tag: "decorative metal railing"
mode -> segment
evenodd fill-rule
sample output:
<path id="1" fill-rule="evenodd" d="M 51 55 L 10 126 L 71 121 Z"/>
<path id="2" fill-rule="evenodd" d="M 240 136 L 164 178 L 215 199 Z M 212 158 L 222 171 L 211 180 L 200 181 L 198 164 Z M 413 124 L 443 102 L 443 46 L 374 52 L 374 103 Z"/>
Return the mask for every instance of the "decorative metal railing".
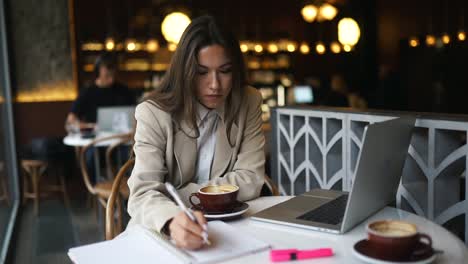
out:
<path id="1" fill-rule="evenodd" d="M 314 188 L 333 189 L 348 191 L 351 187 L 358 155 L 362 145 L 364 127 L 370 123 L 379 122 L 405 115 L 413 115 L 418 117 L 416 122 L 396 199 L 396 207 L 416 213 L 447 227 L 468 242 L 468 202 L 464 195 L 468 189 L 465 179 L 465 173 L 468 166 L 468 147 L 466 142 L 468 131 L 468 118 L 461 117 L 456 120 L 451 120 L 409 113 L 364 113 L 349 111 L 318 108 L 299 109 L 293 108 L 276 108 L 272 110 L 271 153 L 271 177 L 278 185 L 281 195 L 297 195 Z"/>

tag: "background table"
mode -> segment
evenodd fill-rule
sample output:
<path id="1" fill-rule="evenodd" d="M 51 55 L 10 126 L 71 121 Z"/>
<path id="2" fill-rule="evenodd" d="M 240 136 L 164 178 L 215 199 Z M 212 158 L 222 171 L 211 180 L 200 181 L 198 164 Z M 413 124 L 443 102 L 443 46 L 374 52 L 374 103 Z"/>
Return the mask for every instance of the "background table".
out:
<path id="1" fill-rule="evenodd" d="M 260 222 L 249 219 L 248 216 L 273 205 L 291 198 L 291 196 L 278 196 L 274 197 L 262 197 L 249 202 L 250 208 L 243 219 L 227 222 L 240 230 L 252 235 L 261 240 L 268 242 L 272 247 L 277 249 L 288 248 L 308 249 L 312 248 L 329 247 L 333 248 L 336 256 L 329 258 L 289 262 L 292 263 L 312 263 L 316 264 L 347 263 L 363 263 L 353 255 L 352 248 L 355 243 L 360 240 L 366 238 L 365 225 L 370 221 L 378 219 L 399 219 L 408 221 L 417 225 L 420 232 L 426 233 L 432 237 L 434 248 L 443 250 L 445 254 L 439 255 L 435 263 L 467 263 L 468 257 L 468 252 L 467 248 L 463 242 L 444 228 L 428 220 L 408 212 L 389 207 L 383 209 L 350 231 L 342 235 L 338 235 L 274 224 Z M 240 263 L 244 264 L 253 263 L 270 263 L 268 250 L 263 252 L 234 259 L 225 263 Z"/>
<path id="2" fill-rule="evenodd" d="M 105 137 L 114 136 L 112 135 L 117 135 L 117 133 L 107 132 L 98 132 L 95 137 L 96 138 L 82 138 L 80 134 L 70 134 L 66 136 L 63 140 L 63 142 L 65 145 L 77 147 L 82 147 L 92 142 L 93 140 Z M 97 146 L 102 147 L 110 146 L 112 144 L 118 141 L 118 139 L 113 139 L 109 140 L 106 140 L 102 142 L 97 144 Z"/>

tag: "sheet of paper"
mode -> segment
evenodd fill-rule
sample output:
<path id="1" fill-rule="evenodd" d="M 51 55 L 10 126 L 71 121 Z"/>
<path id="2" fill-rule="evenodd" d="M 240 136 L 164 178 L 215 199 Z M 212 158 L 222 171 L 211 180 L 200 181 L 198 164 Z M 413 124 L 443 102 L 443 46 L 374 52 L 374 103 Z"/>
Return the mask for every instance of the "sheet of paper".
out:
<path id="1" fill-rule="evenodd" d="M 228 224 L 221 221 L 213 221 L 208 223 L 209 239 L 211 243 L 211 246 L 206 246 L 198 251 L 185 251 L 194 258 L 197 263 L 207 263 L 218 262 L 221 260 L 225 260 L 264 250 L 269 248 L 268 244 L 255 238 L 250 234 L 242 232 Z"/>
<path id="2" fill-rule="evenodd" d="M 178 249 L 168 241 L 149 231 L 139 226 L 134 226 L 115 239 L 111 240 L 70 249 L 68 254 L 74 263 L 79 264 L 104 263 L 114 263 L 118 264 L 135 263 L 147 264 L 162 263 L 172 263 L 176 264 L 189 263 L 206 263 L 221 262 L 225 260 L 264 250 L 269 248 L 268 244 L 255 238 L 252 235 L 241 232 L 235 228 L 221 221 L 214 221 L 208 223 L 209 239 L 212 244 L 196 251 L 191 251 Z"/>
<path id="3" fill-rule="evenodd" d="M 139 263 L 143 264 L 166 263 L 183 263 L 180 259 L 151 237 L 141 230 L 135 230 L 113 240 L 93 244 L 76 248 L 70 249 L 68 254 L 74 263 L 80 264 L 111 263 L 118 264 Z"/>

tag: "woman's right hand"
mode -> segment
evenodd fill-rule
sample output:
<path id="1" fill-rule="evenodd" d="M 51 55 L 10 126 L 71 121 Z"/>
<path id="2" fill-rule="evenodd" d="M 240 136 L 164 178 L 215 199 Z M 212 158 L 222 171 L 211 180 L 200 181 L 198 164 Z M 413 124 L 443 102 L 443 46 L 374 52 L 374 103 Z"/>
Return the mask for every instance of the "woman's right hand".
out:
<path id="1" fill-rule="evenodd" d="M 181 212 L 172 219 L 169 225 L 169 230 L 171 238 L 175 241 L 177 246 L 183 248 L 191 250 L 198 249 L 202 247 L 204 243 L 203 236 L 204 231 L 203 226 L 204 226 L 206 230 L 206 220 L 203 214 L 199 211 L 196 211 L 193 213 L 197 220 L 200 225 L 194 222 L 183 212 Z"/>

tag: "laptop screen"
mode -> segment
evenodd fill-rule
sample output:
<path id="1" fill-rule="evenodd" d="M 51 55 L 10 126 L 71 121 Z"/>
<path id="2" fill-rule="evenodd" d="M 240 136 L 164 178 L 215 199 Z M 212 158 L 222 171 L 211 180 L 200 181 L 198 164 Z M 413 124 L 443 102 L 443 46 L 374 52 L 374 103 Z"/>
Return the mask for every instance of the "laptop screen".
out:
<path id="1" fill-rule="evenodd" d="M 293 88 L 294 98 L 295 103 L 312 103 L 314 99 L 313 94 L 312 87 L 303 85 L 305 86 L 296 86 Z"/>
<path id="2" fill-rule="evenodd" d="M 128 133 L 133 129 L 134 119 L 135 106 L 114 106 L 112 107 L 99 107 L 97 114 L 97 126 L 99 131 L 102 131 L 118 133 Z"/>

